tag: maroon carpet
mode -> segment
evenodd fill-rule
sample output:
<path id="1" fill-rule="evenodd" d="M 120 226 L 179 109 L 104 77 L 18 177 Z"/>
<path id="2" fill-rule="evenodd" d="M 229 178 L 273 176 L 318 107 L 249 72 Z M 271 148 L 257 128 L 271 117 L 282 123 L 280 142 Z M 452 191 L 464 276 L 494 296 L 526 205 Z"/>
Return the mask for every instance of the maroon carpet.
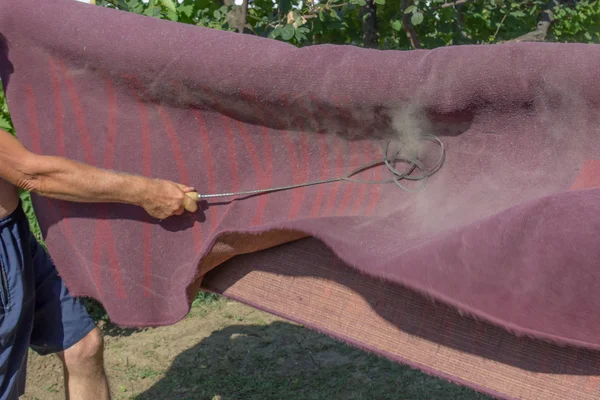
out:
<path id="1" fill-rule="evenodd" d="M 372 185 L 341 182 L 237 200 L 221 199 L 202 203 L 202 212 L 158 223 L 129 205 L 77 205 L 35 197 L 33 202 L 51 253 L 72 292 L 101 300 L 115 323 L 132 326 L 169 325 L 186 316 L 190 297 L 200 284 L 399 360 L 503 397 L 534 398 L 541 389 L 528 374 L 556 375 L 558 370 L 525 366 L 444 341 L 463 336 L 433 313 L 415 314 L 398 308 L 414 295 L 421 311 L 435 300 L 449 310 L 450 319 L 467 319 L 507 345 L 496 344 L 497 352 L 510 352 L 521 339 L 548 350 L 535 358 L 565 353 L 574 364 L 571 385 L 557 384 L 559 388 L 583 388 L 575 399 L 598 393 L 595 379 L 583 385 L 578 379 L 598 375 L 600 340 L 600 245 L 600 122 L 600 46 L 572 44 L 514 44 L 441 48 L 430 51 L 380 51 L 330 45 L 299 49 L 277 41 L 183 25 L 63 0 L 1 0 L 0 31 L 4 39 L 0 70 L 18 136 L 32 151 L 69 157 L 102 167 L 189 183 L 202 193 L 225 192 L 290 184 L 342 175 L 360 165 L 381 157 L 387 137 L 412 142 L 421 133 L 437 134 L 447 149 L 445 164 L 419 193 L 406 192 L 393 185 Z M 410 334 L 418 343 L 431 343 L 515 369 L 515 376 L 504 382 L 489 376 L 502 368 L 467 363 L 444 368 L 418 350 L 411 359 L 400 346 L 359 335 L 368 320 L 374 336 L 382 327 L 376 318 L 397 322 L 402 315 L 428 323 L 441 320 L 449 336 L 430 338 L 419 329 L 412 332 L 396 322 L 392 335 Z M 371 308 L 349 307 L 356 301 L 335 295 L 340 285 L 361 297 Z M 306 296 L 325 299 L 310 307 L 295 288 L 306 286 Z M 562 398 L 560 390 L 543 379 L 553 398 Z M 376 168 L 372 178 L 389 179 L 386 168 Z M 425 153 L 425 164 L 436 158 L 435 147 Z M 466 377 L 465 364 L 479 372 L 475 377 Z M 49 15 L 62 15 L 61 24 L 50 24 Z"/>

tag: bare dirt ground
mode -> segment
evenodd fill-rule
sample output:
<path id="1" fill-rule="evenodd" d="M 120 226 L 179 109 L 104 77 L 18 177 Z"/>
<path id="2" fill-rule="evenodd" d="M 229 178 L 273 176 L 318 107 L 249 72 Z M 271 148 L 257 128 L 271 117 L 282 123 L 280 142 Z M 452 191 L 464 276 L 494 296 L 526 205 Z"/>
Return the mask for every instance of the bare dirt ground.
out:
<path id="1" fill-rule="evenodd" d="M 488 399 L 485 396 L 426 375 L 409 368 L 347 346 L 328 337 L 238 303 L 222 299 L 195 305 L 187 318 L 173 326 L 139 331 L 125 331 L 106 325 L 105 330 L 106 355 L 105 360 L 114 399 L 159 400 L 163 399 L 200 400 L 333 399 L 446 399 L 461 400 Z M 40 357 L 31 352 L 29 361 L 28 386 L 24 400 L 51 400 L 64 399 L 61 365 L 54 356 Z"/>

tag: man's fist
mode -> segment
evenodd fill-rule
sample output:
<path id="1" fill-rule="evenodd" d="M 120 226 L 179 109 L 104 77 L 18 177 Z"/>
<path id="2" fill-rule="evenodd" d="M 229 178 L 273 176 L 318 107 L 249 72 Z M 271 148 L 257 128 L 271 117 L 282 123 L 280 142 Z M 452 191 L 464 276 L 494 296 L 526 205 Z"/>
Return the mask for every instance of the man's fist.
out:
<path id="1" fill-rule="evenodd" d="M 164 180 L 153 179 L 148 181 L 148 187 L 146 191 L 141 205 L 149 215 L 160 220 L 176 215 L 181 215 L 186 210 L 192 212 L 196 212 L 198 207 L 196 201 L 190 197 L 185 193 L 194 192 L 193 188 Z"/>

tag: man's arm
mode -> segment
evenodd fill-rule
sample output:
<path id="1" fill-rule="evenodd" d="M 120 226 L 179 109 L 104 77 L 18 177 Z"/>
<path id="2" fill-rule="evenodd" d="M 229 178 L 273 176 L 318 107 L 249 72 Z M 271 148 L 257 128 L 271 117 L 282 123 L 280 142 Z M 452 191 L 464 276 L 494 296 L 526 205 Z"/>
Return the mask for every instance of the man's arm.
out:
<path id="1" fill-rule="evenodd" d="M 168 181 L 118 173 L 101 169 L 88 165 L 63 158 L 35 154 L 29 151 L 15 138 L 7 132 L 0 130 L 0 177 L 18 187 L 44 196 L 77 202 L 102 202 L 131 204 L 141 206 L 153 217 L 163 219 L 172 215 L 182 214 L 185 210 L 196 211 L 197 203 L 185 194 L 194 189 Z"/>

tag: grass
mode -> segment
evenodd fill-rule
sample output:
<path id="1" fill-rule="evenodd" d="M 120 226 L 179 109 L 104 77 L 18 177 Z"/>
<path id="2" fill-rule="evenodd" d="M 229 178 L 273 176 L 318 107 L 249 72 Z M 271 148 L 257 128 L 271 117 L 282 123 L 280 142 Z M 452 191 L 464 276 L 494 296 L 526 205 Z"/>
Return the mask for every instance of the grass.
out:
<path id="1" fill-rule="evenodd" d="M 144 367 L 130 366 L 127 370 L 127 375 L 129 379 L 142 379 L 153 378 L 159 375 L 160 372 L 150 367 Z"/>
<path id="2" fill-rule="evenodd" d="M 170 367 L 165 371 L 157 371 L 160 380 L 141 393 L 132 393 L 127 399 L 143 400 L 160 398 L 167 399 L 245 399 L 249 400 L 292 399 L 320 400 L 342 398 L 350 400 L 395 399 L 428 400 L 432 399 L 483 400 L 488 398 L 467 388 L 457 386 L 375 355 L 369 354 L 320 334 L 225 299 L 219 299 L 198 306 L 210 308 L 205 321 L 208 327 L 224 325 L 222 329 L 214 330 L 206 336 L 201 335 L 197 343 L 180 352 L 170 362 Z M 185 322 L 192 325 L 197 318 L 192 318 Z M 236 322 L 240 316 L 243 322 Z M 131 382 L 136 387 L 139 382 Z"/>
<path id="3" fill-rule="evenodd" d="M 115 400 L 152 400 L 156 399 L 195 400 L 277 400 L 281 399 L 308 400 L 346 399 L 351 400 L 392 399 L 417 400 L 491 400 L 486 396 L 464 387 L 458 386 L 373 354 L 367 353 L 326 336 L 236 302 L 205 293 L 199 297 L 204 300 L 194 302 L 191 316 L 174 325 L 141 331 L 124 336 L 106 336 L 105 365 Z M 42 399 L 49 400 L 65 399 L 60 372 L 60 361 L 50 357 L 40 357 L 31 353 L 29 364 L 28 388 L 24 400 Z M 195 309 L 204 309 L 202 314 L 194 314 Z"/>
<path id="4" fill-rule="evenodd" d="M 28 218 L 30 228 L 35 237 L 38 241 L 41 244 L 45 247 L 44 239 L 36 216 L 33 206 L 30 193 L 25 191 L 21 191 L 20 196 L 22 204 L 23 209 Z"/>

